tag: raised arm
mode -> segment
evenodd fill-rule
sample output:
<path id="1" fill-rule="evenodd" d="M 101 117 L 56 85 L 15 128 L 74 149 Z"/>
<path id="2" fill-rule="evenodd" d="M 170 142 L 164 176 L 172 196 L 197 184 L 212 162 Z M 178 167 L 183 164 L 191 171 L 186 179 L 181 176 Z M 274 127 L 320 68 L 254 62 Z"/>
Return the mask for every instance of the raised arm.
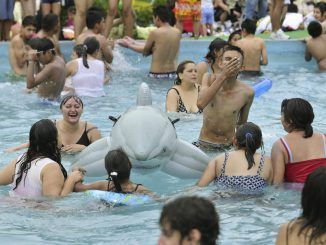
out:
<path id="1" fill-rule="evenodd" d="M 273 144 L 271 152 L 271 158 L 273 170 L 273 184 L 279 184 L 283 183 L 284 179 L 285 167 L 285 158 L 284 154 L 283 147 L 281 144 L 280 139 Z"/>
<path id="2" fill-rule="evenodd" d="M 38 62 L 34 61 L 29 61 L 27 71 L 27 88 L 30 89 L 35 87 L 43 82 L 50 80 L 55 72 L 57 72 L 50 68 L 54 68 L 50 66 L 52 65 L 46 65 L 41 71 L 36 74 L 34 74 L 35 70 L 38 70 L 39 65 Z"/>

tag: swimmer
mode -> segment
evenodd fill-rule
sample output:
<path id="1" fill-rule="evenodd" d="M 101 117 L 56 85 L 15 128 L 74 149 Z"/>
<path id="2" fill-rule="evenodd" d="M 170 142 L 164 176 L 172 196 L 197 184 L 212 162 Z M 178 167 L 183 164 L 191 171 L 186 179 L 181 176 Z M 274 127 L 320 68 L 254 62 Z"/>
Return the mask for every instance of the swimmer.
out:
<path id="1" fill-rule="evenodd" d="M 176 79 L 177 58 L 178 58 L 181 35 L 180 31 L 176 28 L 169 25 L 169 11 L 167 7 L 163 6 L 159 6 L 154 9 L 153 13 L 154 23 L 158 28 L 150 33 L 146 43 L 138 42 L 128 36 L 123 39 L 117 40 L 117 43 L 122 46 L 130 49 L 136 52 L 141 53 L 145 56 L 153 55 L 152 56 L 151 66 L 149 76 L 154 78 L 163 79 Z"/>
<path id="2" fill-rule="evenodd" d="M 75 185 L 74 191 L 79 192 L 89 190 L 97 190 L 108 191 L 127 194 L 147 194 L 152 195 L 152 192 L 145 187 L 141 184 L 137 184 L 133 183 L 130 179 L 130 175 L 132 166 L 128 156 L 124 153 L 122 149 L 110 150 L 105 157 L 105 166 L 108 176 L 108 181 L 98 181 L 91 183 L 87 184 L 83 184 L 80 182 Z M 77 169 L 72 171 L 74 172 L 75 170 L 82 171 L 82 169 Z"/>
<path id="3" fill-rule="evenodd" d="M 316 59 L 320 71 L 326 71 L 326 34 L 322 34 L 322 28 L 321 24 L 315 21 L 312 21 L 308 26 L 308 30 L 309 36 L 310 34 L 312 38 L 308 39 L 306 42 L 305 60 L 309 62 L 312 58 L 312 57 Z"/>
<path id="4" fill-rule="evenodd" d="M 228 42 L 228 44 L 231 45 L 236 46 L 236 42 L 242 39 L 242 32 L 241 30 L 237 30 L 233 32 L 229 35 Z"/>
<path id="5" fill-rule="evenodd" d="M 256 26 L 255 21 L 247 19 L 241 23 L 242 36 L 243 38 L 236 42 L 236 46 L 240 47 L 244 53 L 244 61 L 243 63 L 244 67 L 240 74 L 251 76 L 258 76 L 262 75 L 261 69 L 260 65 L 266 66 L 268 63 L 267 53 L 266 46 L 264 40 L 260 38 L 255 36 Z"/>
<path id="6" fill-rule="evenodd" d="M 259 127 L 253 123 L 248 122 L 240 126 L 237 130 L 233 141 L 236 148 L 236 151 L 227 152 L 218 156 L 210 162 L 197 184 L 200 187 L 204 187 L 213 181 L 216 186 L 220 189 L 233 189 L 242 192 L 247 192 L 260 193 L 266 187 L 268 183 L 272 183 L 273 177 L 272 167 L 270 158 L 264 155 L 263 149 L 261 153 L 256 153 L 256 150 L 263 147 L 262 133 Z"/>
<path id="7" fill-rule="evenodd" d="M 82 173 L 78 171 L 73 172 L 68 176 L 64 167 L 61 163 L 61 156 L 57 140 L 58 132 L 53 122 L 47 119 L 43 119 L 33 124 L 30 130 L 29 137 L 30 143 L 27 151 L 9 164 L 4 169 L 0 171 L 0 185 L 7 185 L 12 184 L 11 196 L 26 197 L 32 198 L 45 196 L 48 197 L 56 197 L 65 196 L 72 192 L 76 182 L 82 181 L 83 177 Z"/>
<path id="8" fill-rule="evenodd" d="M 166 100 L 166 112 L 176 112 L 197 113 L 201 113 L 197 106 L 197 102 L 199 91 L 199 85 L 196 84 L 197 78 L 197 69 L 195 63 L 192 61 L 184 61 L 180 63 L 177 69 L 177 78 L 175 81 L 175 86 L 174 86 L 168 90 Z"/>
<path id="9" fill-rule="evenodd" d="M 199 62 L 197 65 L 197 72 L 198 74 L 197 79 L 197 83 L 201 85 L 204 74 L 208 72 L 208 73 L 212 73 L 216 72 L 220 69 L 218 60 L 221 58 L 222 48 L 228 43 L 223 40 L 224 39 L 219 38 L 215 38 L 210 44 L 208 48 L 209 50 L 205 57 L 203 61 Z"/>
<path id="10" fill-rule="evenodd" d="M 238 80 L 237 77 L 242 68 L 243 56 L 243 52 L 239 47 L 231 46 L 223 47 L 222 58 L 215 62 L 219 62 L 220 70 L 211 74 L 206 73 L 204 76 L 202 85 L 197 103 L 198 108 L 204 110 L 203 115 L 203 125 L 200 134 L 199 139 L 195 144 L 204 149 L 206 148 L 218 151 L 224 151 L 231 148 L 233 139 L 235 134 L 235 129 L 247 121 L 250 109 L 254 96 L 254 92 L 252 88 Z"/>
<path id="11" fill-rule="evenodd" d="M 31 39 L 29 43 L 33 49 L 28 51 L 27 81 L 27 89 L 31 89 L 37 86 L 37 92 L 40 97 L 51 100 L 55 100 L 59 98 L 60 94 L 63 89 L 65 82 L 66 73 L 64 60 L 59 56 L 56 53 L 54 49 L 54 45 L 50 39 L 46 38 Z"/>
<path id="12" fill-rule="evenodd" d="M 163 207 L 160 217 L 159 222 L 161 233 L 158 241 L 158 245 L 176 245 L 185 244 L 208 245 L 215 245 L 220 233 L 219 217 L 213 203 L 205 198 L 196 196 L 186 196 L 184 197 L 180 197 L 166 203 Z"/>
<path id="13" fill-rule="evenodd" d="M 20 29 L 19 35 L 15 35 L 10 42 L 9 47 L 9 59 L 13 72 L 17 75 L 21 76 L 26 75 L 27 67 L 27 49 L 28 51 L 27 43 L 35 34 L 36 29 L 36 25 L 35 18 L 32 16 L 27 16 L 22 20 L 22 25 Z"/>

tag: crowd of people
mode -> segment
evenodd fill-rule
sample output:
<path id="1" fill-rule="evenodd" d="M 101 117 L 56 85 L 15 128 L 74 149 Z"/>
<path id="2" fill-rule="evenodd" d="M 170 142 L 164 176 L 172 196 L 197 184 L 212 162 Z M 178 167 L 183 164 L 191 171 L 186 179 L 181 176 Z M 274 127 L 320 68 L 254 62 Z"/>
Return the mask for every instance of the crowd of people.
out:
<path id="1" fill-rule="evenodd" d="M 257 77 L 262 74 L 261 65 L 268 66 L 268 56 L 264 40 L 255 36 L 257 24 L 252 18 L 247 18 L 240 23 L 241 29 L 231 34 L 228 42 L 216 37 L 210 44 L 205 59 L 197 64 L 193 61 L 187 60 L 177 64 L 184 18 L 191 15 L 194 22 L 194 36 L 199 37 L 201 9 L 205 9 L 206 20 L 210 19 L 211 1 L 175 1 L 176 27 L 171 25 L 169 9 L 165 6 L 156 6 L 153 11 L 153 20 L 157 28 L 150 33 L 146 42 L 140 42 L 130 37 L 131 1 L 123 1 L 123 12 L 126 37 L 114 41 L 108 38 L 117 6 L 117 1 L 110 0 L 110 7 L 106 17 L 101 9 L 91 7 L 91 1 L 76 1 L 76 40 L 72 60 L 66 63 L 61 54 L 57 35 L 59 23 L 60 1 L 42 1 L 42 11 L 44 15 L 40 31 L 36 33 L 37 21 L 26 9 L 19 33 L 11 39 L 9 47 L 9 59 L 14 73 L 26 77 L 27 92 L 36 92 L 41 98 L 60 102 L 63 118 L 55 121 L 43 119 L 35 123 L 30 130 L 28 143 L 7 150 L 12 151 L 28 148 L 25 152 L 0 171 L 0 185 L 14 184 L 11 192 L 13 196 L 33 197 L 46 196 L 56 197 L 65 196 L 74 191 L 96 190 L 154 195 L 148 188 L 133 182 L 130 178 L 132 164 L 121 148 L 108 152 L 105 159 L 108 180 L 84 184 L 83 179 L 86 172 L 82 169 L 75 169 L 69 175 L 61 163 L 61 152 L 76 153 L 102 137 L 100 131 L 92 123 L 81 121 L 84 105 L 80 96 L 98 97 L 105 96 L 103 88 L 106 84 L 115 45 L 127 48 L 152 58 L 148 76 L 157 79 L 175 79 L 175 85 L 166 92 L 166 112 L 203 114 L 203 124 L 197 141 L 192 143 L 205 151 L 212 151 L 218 155 L 211 160 L 196 186 L 204 187 L 213 182 L 220 189 L 230 189 L 249 194 L 262 193 L 267 185 L 286 182 L 305 183 L 302 192 L 302 216 L 280 227 L 277 243 L 299 244 L 307 239 L 311 242 L 322 243 L 326 240 L 325 228 L 326 180 L 326 140 L 324 132 L 315 132 L 312 127 L 314 116 L 313 108 L 307 100 L 300 98 L 284 99 L 281 105 L 281 122 L 287 134 L 274 143 L 269 157 L 264 153 L 262 132 L 259 126 L 247 121 L 254 96 L 254 89 L 239 80 L 243 77 Z M 199 197 L 183 197 L 164 205 L 160 220 L 161 234 L 158 244 L 166 244 L 170 241 L 191 241 L 195 244 L 215 244 L 219 234 L 219 219 L 214 206 L 210 201 Z M 314 56 L 321 71 L 326 70 L 326 39 L 321 18 L 308 24 L 308 31 L 311 36 L 307 41 L 305 59 L 309 60 Z M 275 22 L 275 18 L 281 23 L 280 10 L 284 5 L 283 1 L 275 0 L 275 4 L 270 8 L 274 35 L 279 38 L 284 34 Z M 220 18 L 227 18 L 225 12 L 240 18 L 242 5 L 238 2 L 232 7 L 226 2 L 216 1 L 221 7 Z M 251 11 L 260 2 L 247 0 L 246 16 L 252 16 Z M 323 3 L 317 5 L 322 17 L 326 15 Z M 264 9 L 259 9 L 258 16 L 262 16 L 266 13 Z M 259 8 L 265 8 L 263 0 Z M 190 3 L 194 2 L 190 11 Z"/>

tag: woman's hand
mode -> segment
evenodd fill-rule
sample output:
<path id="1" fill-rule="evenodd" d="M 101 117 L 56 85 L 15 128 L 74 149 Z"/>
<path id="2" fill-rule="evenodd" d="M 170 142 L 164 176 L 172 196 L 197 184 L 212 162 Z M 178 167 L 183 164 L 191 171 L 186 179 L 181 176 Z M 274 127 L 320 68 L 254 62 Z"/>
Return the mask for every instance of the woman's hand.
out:
<path id="1" fill-rule="evenodd" d="M 61 151 L 68 153 L 76 153 L 81 151 L 86 148 L 86 146 L 79 144 L 69 144 L 71 145 L 67 145 L 61 148 Z"/>

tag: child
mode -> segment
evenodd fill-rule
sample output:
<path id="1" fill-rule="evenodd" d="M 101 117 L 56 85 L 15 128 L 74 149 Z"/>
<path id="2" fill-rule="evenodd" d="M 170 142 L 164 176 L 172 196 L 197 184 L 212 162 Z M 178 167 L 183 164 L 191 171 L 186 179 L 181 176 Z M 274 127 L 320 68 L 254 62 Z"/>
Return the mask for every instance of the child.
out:
<path id="1" fill-rule="evenodd" d="M 84 184 L 80 182 L 75 185 L 74 191 L 79 192 L 89 190 L 95 190 L 110 191 L 119 193 L 132 194 L 136 193 L 141 194 L 149 194 L 153 193 L 143 186 L 144 185 L 134 183 L 129 179 L 132 166 L 128 156 L 124 153 L 122 149 L 118 149 L 109 151 L 105 158 L 105 167 L 109 176 L 108 181 L 99 181 L 92 183 L 88 184 Z M 79 171 L 83 171 L 81 168 Z"/>

